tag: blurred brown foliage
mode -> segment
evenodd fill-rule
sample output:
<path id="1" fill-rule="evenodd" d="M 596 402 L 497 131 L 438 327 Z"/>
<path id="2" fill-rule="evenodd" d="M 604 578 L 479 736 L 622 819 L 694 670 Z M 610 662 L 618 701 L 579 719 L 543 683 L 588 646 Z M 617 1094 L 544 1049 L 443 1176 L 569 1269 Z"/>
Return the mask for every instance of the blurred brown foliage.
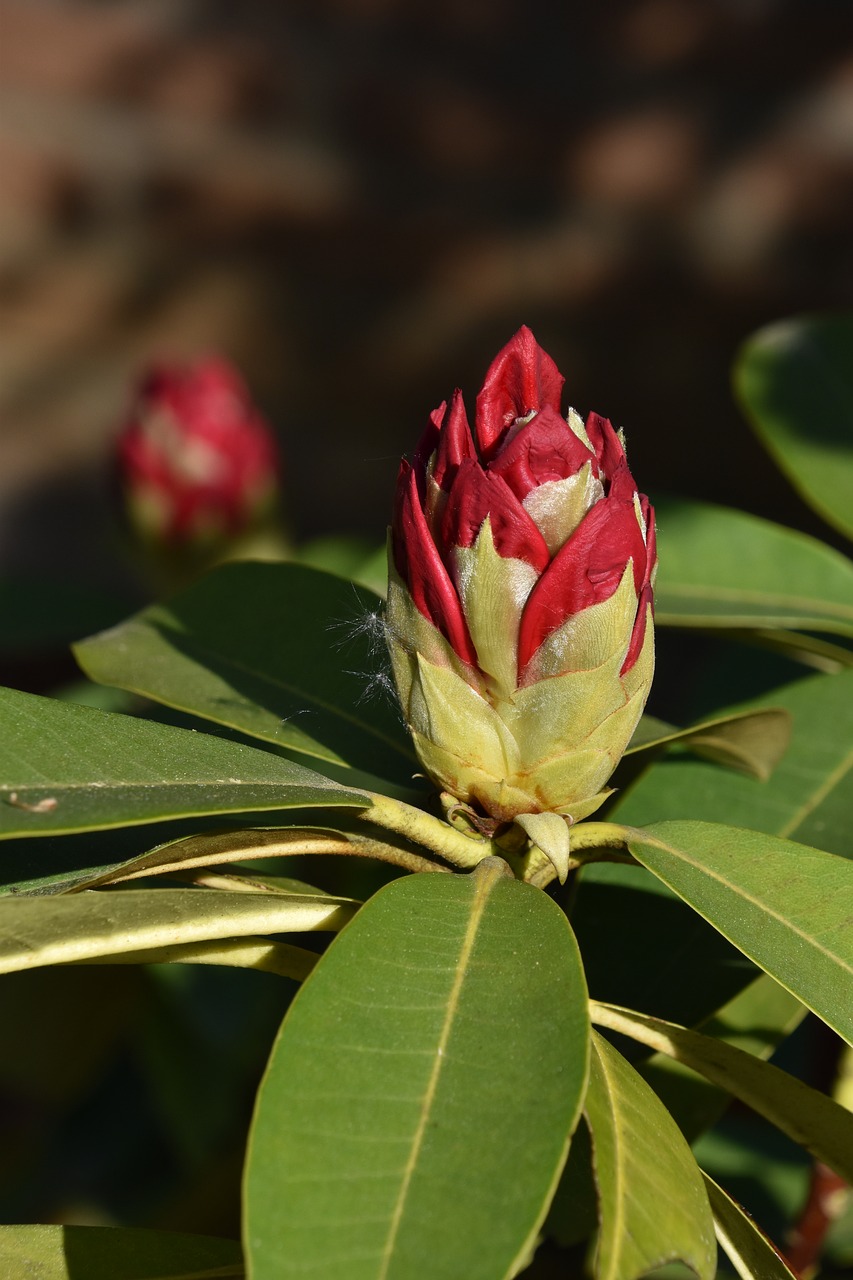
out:
<path id="1" fill-rule="evenodd" d="M 0 0 L 0 557 L 6 569 L 33 571 L 83 563 L 94 572 L 111 557 L 107 465 L 130 382 L 146 361 L 220 350 L 238 363 L 283 440 L 292 520 L 299 535 L 352 528 L 381 538 L 399 454 L 412 446 L 429 410 L 460 383 L 472 399 L 491 355 L 524 321 L 567 373 L 570 400 L 582 413 L 594 408 L 627 429 L 634 472 L 649 492 L 678 487 L 815 529 L 807 512 L 764 462 L 730 399 L 727 371 L 738 342 L 756 326 L 784 314 L 849 303 L 853 286 L 850 222 L 853 181 L 853 25 L 847 0 L 431 0 L 242 0 Z"/>

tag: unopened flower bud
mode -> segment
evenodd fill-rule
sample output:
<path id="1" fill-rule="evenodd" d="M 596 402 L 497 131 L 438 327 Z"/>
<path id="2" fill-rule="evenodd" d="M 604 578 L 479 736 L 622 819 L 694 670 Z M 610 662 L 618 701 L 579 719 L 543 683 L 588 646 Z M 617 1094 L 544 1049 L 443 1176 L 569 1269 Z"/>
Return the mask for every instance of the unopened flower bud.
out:
<path id="1" fill-rule="evenodd" d="M 585 423 L 573 409 L 564 418 L 560 405 L 563 377 L 528 329 L 522 328 L 494 360 L 478 398 L 472 431 L 459 390 L 434 412 L 413 460 L 401 464 L 391 538 L 386 628 L 394 675 L 404 714 L 426 774 L 450 797 L 498 824 L 516 820 L 538 844 L 552 813 L 574 822 L 592 813 L 609 794 L 606 785 L 633 734 L 649 692 L 654 667 L 652 588 L 656 559 L 653 513 L 647 497 L 639 494 L 627 464 L 622 440 L 609 421 L 591 413 Z"/>
<path id="2" fill-rule="evenodd" d="M 224 547 L 269 515 L 278 494 L 278 456 L 274 434 L 254 406 L 239 374 L 224 359 L 208 358 L 186 368 L 167 366 L 153 368 L 142 382 L 118 444 L 119 469 L 129 520 L 138 533 L 155 546 L 176 550 Z"/>

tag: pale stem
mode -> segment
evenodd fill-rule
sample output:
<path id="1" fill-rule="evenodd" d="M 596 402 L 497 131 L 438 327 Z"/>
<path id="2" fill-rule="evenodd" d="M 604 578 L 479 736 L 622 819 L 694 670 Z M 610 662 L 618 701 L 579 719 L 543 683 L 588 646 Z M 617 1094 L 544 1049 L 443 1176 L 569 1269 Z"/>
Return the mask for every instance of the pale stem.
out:
<path id="1" fill-rule="evenodd" d="M 586 862 L 596 860 L 633 861 L 627 853 L 597 854 L 601 850 L 623 850 L 626 846 L 627 829 L 618 825 L 604 822 L 584 822 L 570 828 L 570 871 Z M 557 877 L 556 867 L 548 860 L 544 860 L 539 850 L 533 848 L 527 856 L 527 864 L 523 869 L 522 878 L 535 886 L 544 889 Z"/>
<path id="2" fill-rule="evenodd" d="M 443 820 L 405 803 L 377 793 L 368 793 L 371 797 L 371 806 L 358 812 L 359 819 L 388 829 L 437 854 L 452 865 L 464 869 L 473 868 L 487 856 L 498 851 L 491 841 L 479 836 L 468 836 L 458 831 Z"/>
<path id="3" fill-rule="evenodd" d="M 583 822 L 570 829 L 570 843 L 572 855 L 582 850 L 590 850 L 604 848 L 612 848 L 621 849 L 626 847 L 628 828 L 613 823 L 601 822 Z"/>

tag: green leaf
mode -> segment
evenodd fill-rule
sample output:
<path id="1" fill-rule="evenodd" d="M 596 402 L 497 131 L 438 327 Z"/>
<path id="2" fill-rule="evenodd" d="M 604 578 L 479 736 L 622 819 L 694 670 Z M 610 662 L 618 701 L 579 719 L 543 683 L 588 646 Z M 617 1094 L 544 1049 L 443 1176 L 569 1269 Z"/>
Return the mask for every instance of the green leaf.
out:
<path id="1" fill-rule="evenodd" d="M 0 1270 L 5 1280 L 223 1280 L 244 1276 L 239 1243 L 225 1239 L 134 1228 L 46 1225 L 4 1226 L 0 1226 Z"/>
<path id="2" fill-rule="evenodd" d="M 669 499 L 655 503 L 661 553 L 656 592 L 656 620 L 661 625 L 714 628 L 773 627 L 853 635 L 853 564 L 843 555 L 813 538 L 745 513 L 712 505 Z"/>
<path id="3" fill-rule="evenodd" d="M 761 780 L 769 778 L 788 746 L 791 734 L 790 714 L 783 708 L 770 707 L 761 709 L 737 712 L 710 719 L 684 729 L 678 729 L 650 716 L 643 716 L 627 749 L 626 755 L 673 744 L 684 746 L 697 754 Z"/>
<path id="4" fill-rule="evenodd" d="M 674 821 L 655 824 L 642 830 L 630 829 L 627 843 L 632 854 L 742 951 L 845 1038 L 853 1043 L 853 884 L 853 861 L 757 832 L 710 823 Z"/>
<path id="5" fill-rule="evenodd" d="M 825 520 L 853 539 L 853 375 L 850 368 L 853 349 L 853 314 L 794 318 L 768 326 L 751 337 L 743 347 L 734 368 L 734 386 L 748 419 L 762 442 L 797 491 Z"/>
<path id="6" fill-rule="evenodd" d="M 777 690 L 750 705 L 758 708 L 762 703 L 783 706 L 792 717 L 793 729 L 791 744 L 769 781 L 761 783 L 688 758 L 660 760 L 627 792 L 610 813 L 616 821 L 640 827 L 663 817 L 727 822 L 790 838 L 842 855 L 850 855 L 850 833 L 853 816 L 853 670 L 835 675 L 814 675 Z"/>
<path id="7" fill-rule="evenodd" d="M 273 895 L 264 893 L 205 891 L 194 889 L 142 889 L 35 898 L 10 898 L 0 901 L 0 972 L 13 972 L 47 965 L 76 962 L 176 946 L 190 947 L 208 941 L 286 932 L 341 929 L 358 905 L 350 900 L 323 895 Z"/>
<path id="8" fill-rule="evenodd" d="M 571 906 L 571 920 L 582 953 L 590 994 L 596 999 L 645 1010 L 663 1018 L 692 1025 L 708 1017 L 755 979 L 757 969 L 731 943 L 643 866 L 603 862 L 582 866 Z"/>
<path id="9" fill-rule="evenodd" d="M 295 557 L 300 563 L 330 572 L 365 586 L 380 596 L 384 596 L 388 581 L 387 550 L 385 544 L 379 545 L 372 541 L 352 536 L 338 536 L 332 535 L 313 539 L 299 547 Z"/>
<path id="10" fill-rule="evenodd" d="M 589 1084 L 584 1107 L 592 1136 L 595 1177 L 599 1195 L 600 1217 L 596 1280 L 632 1280 L 669 1261 L 683 1260 L 702 1280 L 713 1280 L 716 1258 L 713 1223 L 701 1175 L 684 1137 L 652 1090 L 605 1039 L 593 1032 Z"/>
<path id="11" fill-rule="evenodd" d="M 83 879 L 78 877 L 68 891 L 77 891 L 154 875 L 189 871 L 194 869 L 232 863 L 238 860 L 320 854 L 333 854 L 373 858 L 398 865 L 414 864 L 411 869 L 442 873 L 446 868 L 403 849 L 385 840 L 378 840 L 364 829 L 360 831 L 348 829 L 343 823 L 337 828 L 300 826 L 291 828 L 238 829 L 199 834 L 168 842 L 123 863 L 111 866 L 107 870 Z"/>
<path id="12" fill-rule="evenodd" d="M 321 806 L 365 807 L 369 802 L 365 793 L 349 789 L 271 753 L 207 735 L 0 688 L 0 837 L 48 835 L 149 823 L 175 817 Z"/>
<path id="13" fill-rule="evenodd" d="M 718 1241 L 742 1280 L 797 1280 L 795 1273 L 790 1270 L 783 1257 L 742 1208 L 710 1177 L 703 1175 L 712 1212 Z"/>
<path id="14" fill-rule="evenodd" d="M 283 1025 L 258 1099 L 247 1158 L 245 1239 L 253 1280 L 282 1280 L 311 1273 L 326 1280 L 436 1280 L 449 1276 L 493 1280 L 512 1275 L 532 1245 L 556 1184 L 580 1107 L 587 1074 L 588 1034 L 585 987 L 579 954 L 565 916 L 545 894 L 504 874 L 500 860 L 488 859 L 472 875 L 418 876 L 393 882 L 373 897 L 331 947 L 299 993 Z"/>
<path id="15" fill-rule="evenodd" d="M 704 1019 L 696 1029 L 766 1060 L 801 1022 L 806 1011 L 800 1002 L 766 974 L 760 974 L 753 982 L 709 1018 Z M 725 1091 L 665 1054 L 655 1053 L 637 1068 L 652 1086 L 691 1143 L 722 1116 L 731 1098 Z"/>
<path id="16" fill-rule="evenodd" d="M 637 1012 L 591 1002 L 591 1016 L 594 1023 L 628 1036 L 655 1050 L 666 1054 L 714 1082 L 745 1103 L 847 1180 L 853 1180 L 853 1113 L 784 1071 L 718 1039 Z"/>
<path id="17" fill-rule="evenodd" d="M 294 564 L 241 562 L 223 565 L 168 602 L 147 608 L 124 623 L 74 646 L 78 660 L 89 678 L 139 693 L 156 701 L 331 764 L 354 766 L 393 780 L 409 781 L 417 764 L 394 701 L 385 692 L 383 681 L 387 664 L 377 597 L 365 589 L 313 568 Z"/>

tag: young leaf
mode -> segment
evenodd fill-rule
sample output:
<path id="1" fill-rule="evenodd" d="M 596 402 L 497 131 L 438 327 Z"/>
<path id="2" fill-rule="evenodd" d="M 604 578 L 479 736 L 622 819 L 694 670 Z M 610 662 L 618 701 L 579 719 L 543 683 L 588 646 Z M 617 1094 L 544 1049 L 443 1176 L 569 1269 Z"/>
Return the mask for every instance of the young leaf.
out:
<path id="1" fill-rule="evenodd" d="M 433 1280 L 449 1276 L 493 1280 L 513 1275 L 535 1239 L 563 1163 L 587 1077 L 588 1029 L 585 987 L 579 954 L 565 916 L 543 893 L 504 874 L 499 860 L 489 859 L 471 875 L 417 876 L 393 882 L 372 898 L 327 952 L 296 998 L 282 1027 L 257 1103 L 247 1156 L 245 1238 L 253 1280 L 283 1280 L 311 1273 L 326 1280 Z"/>
<path id="2" fill-rule="evenodd" d="M 291 896 L 240 892 L 205 892 L 194 889 L 172 890 L 144 889 L 35 898 L 11 898 L 0 901 L 0 974 L 54 964 L 83 961 L 174 946 L 189 946 L 207 941 L 286 932 L 341 929 L 359 904 L 326 895 L 314 898 L 299 893 Z"/>
<path id="3" fill-rule="evenodd" d="M 716 1255 L 713 1224 L 701 1174 L 684 1138 L 653 1091 L 605 1039 L 593 1032 L 589 1083 L 584 1108 L 592 1136 L 595 1177 L 600 1201 L 600 1222 L 595 1280 L 634 1280 L 668 1261 L 683 1260 L 701 1280 L 712 1280 L 715 1273 Z"/>
<path id="4" fill-rule="evenodd" d="M 757 332 L 742 348 L 734 370 L 734 386 L 750 423 L 793 486 L 816 511 L 848 537 L 853 538 L 853 387 L 849 358 L 853 345 L 853 314 L 834 316 L 801 317 L 776 323 Z"/>
<path id="5" fill-rule="evenodd" d="M 846 557 L 815 539 L 751 515 L 721 507 L 672 499 L 655 503 L 660 539 L 666 546 L 656 587 L 656 621 L 663 625 L 695 627 L 775 627 L 853 635 L 853 565 Z"/>
<path id="6" fill-rule="evenodd" d="M 0 689 L 0 837 L 45 835 L 144 824 L 175 817 L 320 806 L 364 807 L 370 802 L 365 793 L 349 789 L 274 754 L 207 735 L 6 689 Z"/>
<path id="7" fill-rule="evenodd" d="M 369 591 L 319 570 L 295 564 L 241 562 L 220 567 L 165 604 L 153 605 L 123 623 L 74 646 L 77 659 L 90 679 L 128 689 L 165 704 L 331 764 L 355 766 L 394 780 L 409 781 L 417 763 L 393 700 L 376 695 L 384 670 L 384 642 L 375 620 L 380 601 Z"/>
<path id="8" fill-rule="evenodd" d="M 79 1280 L 186 1280 L 236 1280 L 244 1275 L 241 1250 L 238 1242 L 225 1239 L 135 1228 L 49 1225 L 2 1225 L 0 1229 L 0 1272 L 6 1280 Z"/>
<path id="9" fill-rule="evenodd" d="M 765 705 L 784 707 L 793 719 L 792 744 L 767 782 L 759 783 L 695 760 L 681 759 L 660 760 L 618 802 L 611 814 L 617 821 L 640 827 L 663 816 L 713 822 L 722 819 L 734 826 L 747 826 L 849 857 L 853 809 L 853 670 L 835 675 L 815 675 L 799 680 L 750 705 L 755 708 Z"/>
<path id="10" fill-rule="evenodd" d="M 853 1113 L 784 1071 L 720 1040 L 637 1012 L 591 1002 L 591 1016 L 594 1023 L 619 1032 L 673 1058 L 719 1085 L 748 1105 L 845 1178 L 853 1181 Z"/>
<path id="11" fill-rule="evenodd" d="M 631 829 L 627 838 L 630 852 L 735 945 L 849 1041 L 853 1043 L 853 930 L 849 927 L 853 908 L 853 861 L 761 833 L 709 823 L 673 821 L 654 824 L 642 830 Z"/>
<path id="12" fill-rule="evenodd" d="M 703 1174 L 718 1241 L 742 1280 L 798 1280 L 780 1253 L 742 1208 L 711 1178 Z"/>

